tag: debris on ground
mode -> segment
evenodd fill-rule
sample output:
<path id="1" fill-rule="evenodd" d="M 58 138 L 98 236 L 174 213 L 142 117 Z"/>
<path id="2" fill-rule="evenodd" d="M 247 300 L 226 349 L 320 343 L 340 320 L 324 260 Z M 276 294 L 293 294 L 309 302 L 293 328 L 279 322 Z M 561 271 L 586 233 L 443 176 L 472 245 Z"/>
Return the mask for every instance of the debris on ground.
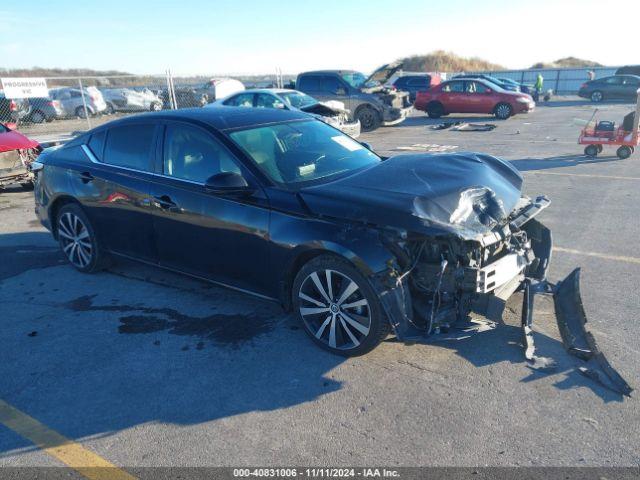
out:
<path id="1" fill-rule="evenodd" d="M 412 144 L 414 145 L 397 147 L 393 150 L 400 151 L 416 151 L 439 152 L 444 152 L 456 149 L 459 146 L 449 145 L 425 144 Z"/>
<path id="2" fill-rule="evenodd" d="M 487 124 L 471 123 L 460 121 L 456 121 L 454 122 L 445 122 L 438 124 L 432 126 L 431 129 L 436 130 L 443 130 L 448 129 L 452 131 L 491 131 L 498 127 L 494 124 Z"/>

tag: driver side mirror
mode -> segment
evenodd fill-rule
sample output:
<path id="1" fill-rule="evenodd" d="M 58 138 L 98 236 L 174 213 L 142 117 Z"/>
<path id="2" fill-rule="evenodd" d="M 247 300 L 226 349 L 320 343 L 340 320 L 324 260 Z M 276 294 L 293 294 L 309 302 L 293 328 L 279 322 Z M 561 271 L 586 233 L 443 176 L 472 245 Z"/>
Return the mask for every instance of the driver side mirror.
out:
<path id="1" fill-rule="evenodd" d="M 224 172 L 213 175 L 205 181 L 205 189 L 213 193 L 222 194 L 249 194 L 255 190 L 250 187 L 245 178 L 241 174 L 234 172 Z"/>

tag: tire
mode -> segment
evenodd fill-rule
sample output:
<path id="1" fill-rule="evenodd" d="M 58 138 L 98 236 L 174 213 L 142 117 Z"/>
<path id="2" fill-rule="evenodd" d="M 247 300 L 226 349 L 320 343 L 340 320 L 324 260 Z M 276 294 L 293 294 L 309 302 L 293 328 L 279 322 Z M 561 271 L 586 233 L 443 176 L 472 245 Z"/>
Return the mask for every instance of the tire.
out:
<path id="1" fill-rule="evenodd" d="M 428 113 L 429 118 L 435 119 L 439 118 L 444 115 L 444 108 L 442 104 L 438 102 L 434 102 L 427 105 L 426 109 L 427 115 Z"/>
<path id="2" fill-rule="evenodd" d="M 37 111 L 32 112 L 29 118 L 32 123 L 42 123 L 46 121 L 47 120 L 45 114 L 41 111 L 39 110 L 35 110 Z"/>
<path id="3" fill-rule="evenodd" d="M 295 277 L 292 290 L 292 305 L 305 330 L 316 344 L 328 351 L 343 356 L 356 356 L 365 354 L 377 346 L 389 334 L 389 324 L 384 314 L 378 297 L 368 281 L 350 262 L 333 255 L 322 255 L 313 259 L 303 266 Z"/>
<path id="4" fill-rule="evenodd" d="M 150 106 L 150 111 L 158 111 L 162 110 L 162 104 L 158 102 L 152 102 Z"/>
<path id="5" fill-rule="evenodd" d="M 86 119 L 87 116 L 86 113 L 91 113 L 89 112 L 85 112 L 85 111 L 84 107 L 80 106 L 82 107 L 77 107 L 75 111 L 76 116 L 82 119 Z"/>
<path id="6" fill-rule="evenodd" d="M 107 258 L 101 247 L 90 221 L 82 209 L 78 204 L 73 203 L 64 205 L 57 214 L 56 223 L 56 228 L 58 240 L 63 253 L 72 266 L 83 273 L 90 273 L 100 270 L 105 267 Z"/>
<path id="7" fill-rule="evenodd" d="M 34 190 L 34 185 L 33 181 L 29 180 L 30 181 L 23 182 L 20 184 L 24 190 L 30 191 Z"/>
<path id="8" fill-rule="evenodd" d="M 585 156 L 590 157 L 596 157 L 600 151 L 597 145 L 587 145 L 584 150 L 584 152 Z"/>
<path id="9" fill-rule="evenodd" d="M 116 112 L 114 105 L 110 102 L 107 102 L 107 106 L 105 112 L 105 114 L 110 115 L 115 114 Z"/>
<path id="10" fill-rule="evenodd" d="M 505 120 L 509 118 L 513 113 L 513 110 L 511 106 L 507 103 L 498 103 L 494 109 L 494 112 L 495 116 L 499 119 Z"/>
<path id="11" fill-rule="evenodd" d="M 592 93 L 590 97 L 591 101 L 595 103 L 599 103 L 603 101 L 604 99 L 604 95 L 601 91 L 597 90 L 593 92 Z"/>
<path id="12" fill-rule="evenodd" d="M 598 151 L 598 153 L 602 153 L 603 149 L 603 145 L 599 144 L 597 145 Z"/>
<path id="13" fill-rule="evenodd" d="M 617 149 L 616 153 L 618 157 L 618 158 L 623 159 L 629 158 L 633 152 L 629 146 L 622 146 Z"/>
<path id="14" fill-rule="evenodd" d="M 355 116 L 355 119 L 360 121 L 362 131 L 367 132 L 375 130 L 380 127 L 381 123 L 381 119 L 379 114 L 376 110 L 369 106 L 363 106 L 358 109 Z"/>

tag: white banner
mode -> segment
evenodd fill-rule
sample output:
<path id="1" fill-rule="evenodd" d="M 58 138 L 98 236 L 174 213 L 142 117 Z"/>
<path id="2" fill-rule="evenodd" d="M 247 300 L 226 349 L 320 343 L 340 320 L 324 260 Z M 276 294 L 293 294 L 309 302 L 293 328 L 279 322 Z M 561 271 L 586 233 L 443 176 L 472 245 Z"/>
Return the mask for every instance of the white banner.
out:
<path id="1" fill-rule="evenodd" d="M 45 78 L 0 78 L 5 97 L 11 99 L 16 99 L 40 97 L 48 97 L 49 95 Z"/>

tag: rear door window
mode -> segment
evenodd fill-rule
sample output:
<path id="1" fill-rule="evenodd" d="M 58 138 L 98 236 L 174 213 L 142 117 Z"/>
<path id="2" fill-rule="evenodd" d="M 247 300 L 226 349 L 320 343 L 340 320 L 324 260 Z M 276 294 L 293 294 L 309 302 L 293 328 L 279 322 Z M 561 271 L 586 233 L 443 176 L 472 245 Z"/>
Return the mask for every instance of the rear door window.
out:
<path id="1" fill-rule="evenodd" d="M 134 124 L 130 125 L 113 127 L 108 131 L 104 152 L 104 157 L 103 161 L 108 164 L 143 171 L 151 171 L 151 164 L 155 126 L 152 124 Z"/>
<path id="2" fill-rule="evenodd" d="M 301 78 L 299 82 L 298 88 L 303 91 L 310 91 L 314 92 L 321 91 L 320 81 L 320 77 L 315 75 L 306 75 Z"/>
<path id="3" fill-rule="evenodd" d="M 102 130 L 93 134 L 89 140 L 88 145 L 89 148 L 96 158 L 101 162 L 103 158 L 103 153 L 106 135 L 106 130 Z"/>
<path id="4" fill-rule="evenodd" d="M 460 81 L 456 81 L 454 82 L 450 82 L 446 84 L 442 87 L 442 91 L 446 92 L 459 93 L 464 92 L 464 82 Z"/>
<path id="5" fill-rule="evenodd" d="M 239 94 L 232 97 L 224 102 L 224 105 L 230 106 L 247 107 L 253 107 L 254 99 L 254 93 L 242 93 L 244 94 Z"/>

